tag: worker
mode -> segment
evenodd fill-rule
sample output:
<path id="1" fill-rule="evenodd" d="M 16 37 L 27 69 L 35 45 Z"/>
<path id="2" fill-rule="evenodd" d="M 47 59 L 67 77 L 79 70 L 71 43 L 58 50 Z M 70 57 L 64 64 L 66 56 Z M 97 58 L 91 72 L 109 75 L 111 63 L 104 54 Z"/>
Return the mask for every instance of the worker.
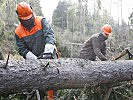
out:
<path id="1" fill-rule="evenodd" d="M 80 58 L 87 59 L 93 61 L 97 60 L 96 59 L 96 55 L 101 61 L 105 61 L 109 59 L 106 57 L 106 45 L 105 40 L 109 39 L 108 38 L 112 33 L 112 27 L 109 25 L 108 24 L 104 25 L 101 29 L 101 32 L 93 35 L 85 42 L 83 47 L 80 52 Z"/>
<path id="2" fill-rule="evenodd" d="M 50 25 L 46 19 L 46 18 L 40 16 L 36 16 L 34 13 L 32 8 L 28 3 L 24 2 L 19 2 L 16 8 L 16 12 L 18 16 L 18 18 L 20 22 L 20 24 L 16 27 L 15 32 L 16 43 L 18 47 L 19 51 L 19 54 L 25 59 L 32 60 L 41 59 L 46 58 L 44 59 L 57 58 L 56 53 L 55 41 L 54 34 L 53 30 Z M 50 92 L 51 94 L 51 91 Z"/>

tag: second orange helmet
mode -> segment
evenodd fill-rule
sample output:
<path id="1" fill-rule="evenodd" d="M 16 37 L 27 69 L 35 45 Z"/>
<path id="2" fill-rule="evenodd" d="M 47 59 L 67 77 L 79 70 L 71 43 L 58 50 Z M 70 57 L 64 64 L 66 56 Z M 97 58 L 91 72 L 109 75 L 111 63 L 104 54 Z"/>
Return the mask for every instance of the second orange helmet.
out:
<path id="1" fill-rule="evenodd" d="M 102 31 L 106 34 L 110 35 L 112 32 L 112 27 L 109 25 L 107 24 L 102 27 Z"/>

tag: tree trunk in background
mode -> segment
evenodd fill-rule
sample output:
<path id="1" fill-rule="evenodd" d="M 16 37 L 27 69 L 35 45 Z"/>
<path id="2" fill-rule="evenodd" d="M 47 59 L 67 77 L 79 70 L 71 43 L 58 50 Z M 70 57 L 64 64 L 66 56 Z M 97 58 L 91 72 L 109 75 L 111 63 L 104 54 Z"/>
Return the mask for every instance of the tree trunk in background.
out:
<path id="1" fill-rule="evenodd" d="M 82 0 L 78 0 L 78 6 L 79 10 L 78 8 L 79 12 L 79 24 L 80 22 L 79 27 L 81 35 L 83 32 L 83 20 L 82 22 L 83 18 L 82 17 L 83 13 L 83 9 Z"/>
<path id="2" fill-rule="evenodd" d="M 0 60 L 4 60 L 3 54 L 1 48 L 0 49 Z"/>
<path id="3" fill-rule="evenodd" d="M 133 61 L 124 60 L 122 61 L 91 61 L 80 59 L 71 59 L 67 58 L 69 59 L 64 59 L 44 60 L 37 60 L 33 61 L 29 60 L 17 61 L 9 61 L 8 65 L 6 69 L 2 67 L 5 65 L 5 62 L 1 60 L 0 63 L 0 94 L 6 94 L 20 92 L 25 91 L 29 89 L 43 89 L 41 90 L 48 89 L 68 89 L 81 88 L 85 86 L 94 86 L 105 83 L 117 83 L 123 81 L 128 81 L 133 79 Z"/>

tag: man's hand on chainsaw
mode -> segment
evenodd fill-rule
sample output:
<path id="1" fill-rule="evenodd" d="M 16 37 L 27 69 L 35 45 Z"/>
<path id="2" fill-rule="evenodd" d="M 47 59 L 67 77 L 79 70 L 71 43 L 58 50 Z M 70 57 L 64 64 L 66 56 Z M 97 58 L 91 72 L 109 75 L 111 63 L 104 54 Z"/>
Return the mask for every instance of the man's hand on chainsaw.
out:
<path id="1" fill-rule="evenodd" d="M 42 53 L 41 55 L 36 58 L 38 59 L 53 59 L 52 53 Z"/>
<path id="2" fill-rule="evenodd" d="M 40 55 L 40 56 L 36 58 L 38 59 L 54 59 L 53 56 L 53 54 L 55 47 L 53 44 L 46 44 L 44 50 L 45 51 L 41 54 Z"/>

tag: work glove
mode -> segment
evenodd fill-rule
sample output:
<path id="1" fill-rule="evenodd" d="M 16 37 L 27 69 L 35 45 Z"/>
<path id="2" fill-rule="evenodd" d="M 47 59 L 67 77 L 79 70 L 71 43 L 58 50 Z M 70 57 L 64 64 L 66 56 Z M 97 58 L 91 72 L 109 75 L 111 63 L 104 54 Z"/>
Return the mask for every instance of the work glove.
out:
<path id="1" fill-rule="evenodd" d="M 51 44 L 46 44 L 45 46 L 44 53 L 53 53 L 55 48 L 55 45 Z"/>
<path id="2" fill-rule="evenodd" d="M 33 54 L 33 53 L 29 51 L 26 55 L 26 59 L 30 60 L 34 60 L 38 58 Z"/>

